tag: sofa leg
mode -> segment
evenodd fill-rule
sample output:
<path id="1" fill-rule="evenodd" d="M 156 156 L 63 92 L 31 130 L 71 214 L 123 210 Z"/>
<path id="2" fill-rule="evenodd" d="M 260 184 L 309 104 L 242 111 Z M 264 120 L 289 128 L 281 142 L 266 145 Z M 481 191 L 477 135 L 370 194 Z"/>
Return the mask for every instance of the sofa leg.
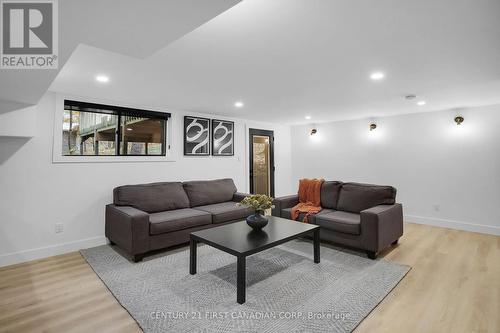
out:
<path id="1" fill-rule="evenodd" d="M 138 262 L 142 261 L 144 257 L 144 254 L 135 254 L 137 255 L 133 255 L 133 261 L 137 263 Z"/>
<path id="2" fill-rule="evenodd" d="M 395 241 L 390 244 L 393 246 L 394 246 L 398 244 L 399 239 L 396 239 Z"/>
<path id="3" fill-rule="evenodd" d="M 377 258 L 377 252 L 370 251 L 366 251 L 366 253 L 368 257 L 368 258 L 373 260 Z"/>

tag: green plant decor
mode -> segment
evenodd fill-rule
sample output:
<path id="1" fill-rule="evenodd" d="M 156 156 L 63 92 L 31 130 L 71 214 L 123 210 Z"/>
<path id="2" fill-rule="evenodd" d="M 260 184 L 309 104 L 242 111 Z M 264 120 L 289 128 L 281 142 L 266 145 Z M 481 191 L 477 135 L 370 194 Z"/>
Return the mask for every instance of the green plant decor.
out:
<path id="1" fill-rule="evenodd" d="M 242 205 L 254 208 L 256 212 L 263 212 L 267 209 L 272 208 L 274 208 L 273 202 L 273 198 L 270 197 L 266 195 L 260 194 L 254 194 L 256 195 L 251 195 L 244 198 L 240 203 L 240 205 Z"/>

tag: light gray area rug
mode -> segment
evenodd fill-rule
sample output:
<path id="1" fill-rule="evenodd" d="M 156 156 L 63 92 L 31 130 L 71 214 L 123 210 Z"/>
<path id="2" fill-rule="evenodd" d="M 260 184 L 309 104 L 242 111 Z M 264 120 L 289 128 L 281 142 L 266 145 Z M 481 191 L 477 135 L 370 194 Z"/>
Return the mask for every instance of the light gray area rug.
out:
<path id="1" fill-rule="evenodd" d="M 198 269 L 196 275 L 189 275 L 189 249 L 164 254 L 137 264 L 129 261 L 109 246 L 102 246 L 81 251 L 83 256 L 125 309 L 129 312 L 145 332 L 336 332 L 351 332 L 368 315 L 408 272 L 410 267 L 383 260 L 373 260 L 325 246 L 321 246 L 321 264 L 313 264 L 312 242 L 298 240 L 287 243 L 247 258 L 247 290 L 246 303 L 242 305 L 236 304 L 236 257 L 202 244 L 198 249 Z"/>

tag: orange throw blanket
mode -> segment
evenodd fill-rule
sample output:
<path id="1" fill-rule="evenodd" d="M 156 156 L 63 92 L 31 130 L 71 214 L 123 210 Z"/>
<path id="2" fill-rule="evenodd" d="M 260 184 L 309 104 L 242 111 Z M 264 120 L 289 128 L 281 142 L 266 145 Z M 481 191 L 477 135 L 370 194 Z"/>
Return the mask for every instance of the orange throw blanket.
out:
<path id="1" fill-rule="evenodd" d="M 301 179 L 299 182 L 299 203 L 291 209 L 292 220 L 297 220 L 301 212 L 306 214 L 303 220 L 304 223 L 308 223 L 308 218 L 310 215 L 319 213 L 322 209 L 320 199 L 320 194 L 322 183 L 325 181 L 322 179 Z"/>

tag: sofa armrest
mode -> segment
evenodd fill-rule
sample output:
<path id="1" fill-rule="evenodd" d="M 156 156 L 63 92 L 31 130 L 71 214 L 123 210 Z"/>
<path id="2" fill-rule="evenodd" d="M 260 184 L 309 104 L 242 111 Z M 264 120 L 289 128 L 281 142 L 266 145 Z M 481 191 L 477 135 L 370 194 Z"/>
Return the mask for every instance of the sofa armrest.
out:
<path id="1" fill-rule="evenodd" d="M 402 205 L 398 203 L 390 205 L 380 205 L 361 211 L 361 233 L 362 243 L 366 250 L 377 252 L 391 244 L 403 235 L 403 214 Z"/>
<path id="2" fill-rule="evenodd" d="M 250 194 L 243 193 L 237 192 L 235 192 L 233 196 L 232 201 L 236 202 L 240 202 L 246 197 L 252 195 Z"/>
<path id="3" fill-rule="evenodd" d="M 290 195 L 277 198 L 276 197 L 273 201 L 274 207 L 272 210 L 272 215 L 275 216 L 279 217 L 281 216 L 281 212 L 283 209 L 290 208 L 298 204 L 299 201 L 298 194 L 294 194 L 296 195 Z"/>
<path id="4" fill-rule="evenodd" d="M 105 233 L 106 237 L 133 255 L 145 253 L 149 251 L 149 214 L 145 212 L 130 206 L 117 206 L 112 204 L 106 205 L 105 222 Z"/>

